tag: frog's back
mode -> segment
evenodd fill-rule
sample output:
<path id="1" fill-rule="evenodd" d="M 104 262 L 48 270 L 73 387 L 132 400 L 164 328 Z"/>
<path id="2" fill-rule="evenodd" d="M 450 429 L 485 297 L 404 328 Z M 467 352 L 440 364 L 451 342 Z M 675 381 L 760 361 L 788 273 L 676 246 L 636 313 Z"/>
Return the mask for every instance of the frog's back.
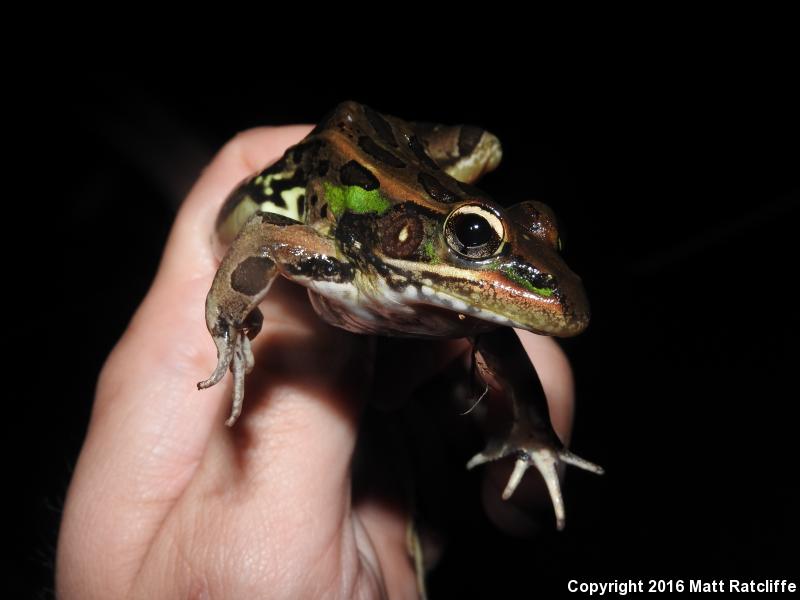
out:
<path id="1" fill-rule="evenodd" d="M 452 209 L 451 205 L 469 198 L 489 198 L 482 191 L 451 176 L 451 168 L 464 168 L 464 156 L 472 152 L 486 131 L 478 128 L 465 126 L 448 127 L 437 125 L 411 123 L 398 118 L 379 113 L 367 106 L 351 101 L 340 103 L 314 130 L 309 137 L 317 140 L 332 169 L 331 175 L 337 174 L 335 183 L 346 186 L 357 186 L 367 190 L 380 189 L 380 193 L 396 203 L 412 198 L 417 206 L 445 215 Z M 493 135 L 489 143 L 499 162 L 500 149 Z M 424 135 L 437 130 L 438 136 Z M 493 162 L 486 169 L 495 167 Z"/>
<path id="2" fill-rule="evenodd" d="M 379 113 L 354 101 L 347 101 L 339 104 L 298 144 L 289 148 L 281 159 L 245 181 L 230 194 L 219 214 L 217 228 L 220 241 L 225 245 L 229 244 L 249 217 L 257 211 L 271 212 L 303 223 L 316 223 L 336 220 L 324 202 L 318 202 L 320 195 L 311 184 L 325 181 L 335 186 L 356 186 L 367 191 L 378 190 L 387 198 L 395 203 L 412 197 L 418 206 L 440 214 L 448 213 L 451 205 L 468 197 L 487 199 L 481 191 L 450 176 L 451 171 L 464 167 L 468 162 L 462 158 L 473 150 L 484 131 L 477 128 L 416 124 Z M 438 128 L 440 134 L 431 138 L 424 134 Z M 429 139 L 437 139 L 437 144 L 432 145 Z M 499 146 L 492 150 L 499 156 Z"/>

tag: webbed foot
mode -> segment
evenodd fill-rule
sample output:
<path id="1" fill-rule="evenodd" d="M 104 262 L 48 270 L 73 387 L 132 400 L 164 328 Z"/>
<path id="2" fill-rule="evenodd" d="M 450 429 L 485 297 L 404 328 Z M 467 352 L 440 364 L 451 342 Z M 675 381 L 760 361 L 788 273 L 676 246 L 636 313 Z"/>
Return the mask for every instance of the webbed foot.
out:
<path id="1" fill-rule="evenodd" d="M 501 497 L 505 500 L 510 498 L 521 481 L 524 474 L 529 467 L 535 466 L 542 476 L 547 487 L 555 511 L 557 530 L 563 530 L 565 523 L 565 513 L 558 472 L 558 461 L 598 474 L 604 474 L 603 468 L 577 456 L 566 449 L 548 441 L 537 440 L 530 431 L 524 431 L 523 427 L 515 425 L 508 437 L 500 442 L 490 442 L 485 450 L 475 455 L 466 465 L 469 470 L 482 464 L 509 456 L 517 456 L 514 468 Z"/>
<path id="2" fill-rule="evenodd" d="M 477 372 L 485 382 L 493 381 L 499 392 L 511 401 L 512 427 L 505 437 L 492 440 L 483 451 L 474 456 L 467 464 L 467 469 L 512 455 L 517 459 L 502 496 L 503 500 L 510 498 L 518 486 L 528 468 L 535 466 L 541 474 L 547 487 L 555 512 L 557 529 L 563 529 L 565 522 L 565 513 L 558 472 L 559 461 L 598 474 L 605 472 L 602 468 L 573 454 L 563 446 L 552 425 L 544 392 L 536 371 L 518 337 L 511 328 L 501 328 L 495 331 L 480 335 L 474 340 L 475 366 Z"/>

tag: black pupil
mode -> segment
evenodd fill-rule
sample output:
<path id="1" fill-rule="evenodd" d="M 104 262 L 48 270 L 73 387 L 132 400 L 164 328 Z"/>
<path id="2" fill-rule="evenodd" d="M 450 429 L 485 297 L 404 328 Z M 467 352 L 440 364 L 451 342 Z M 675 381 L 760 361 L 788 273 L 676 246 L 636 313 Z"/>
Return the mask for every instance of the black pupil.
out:
<path id="1" fill-rule="evenodd" d="M 493 231 L 490 225 L 485 218 L 475 213 L 467 213 L 457 217 L 453 231 L 460 242 L 467 248 L 471 248 L 483 245 L 487 243 L 492 239 Z"/>

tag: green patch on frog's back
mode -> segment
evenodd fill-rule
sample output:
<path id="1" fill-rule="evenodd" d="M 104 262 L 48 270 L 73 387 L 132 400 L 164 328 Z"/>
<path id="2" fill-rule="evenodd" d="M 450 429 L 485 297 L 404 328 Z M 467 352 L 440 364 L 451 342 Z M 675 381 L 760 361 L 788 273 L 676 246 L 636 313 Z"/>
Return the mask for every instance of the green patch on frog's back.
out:
<path id="1" fill-rule="evenodd" d="M 338 186 L 325 181 L 323 185 L 329 208 L 334 215 L 338 217 L 347 211 L 360 214 L 374 213 L 380 215 L 388 211 L 391 206 L 390 200 L 383 196 L 378 189 L 366 190 L 358 186 Z"/>

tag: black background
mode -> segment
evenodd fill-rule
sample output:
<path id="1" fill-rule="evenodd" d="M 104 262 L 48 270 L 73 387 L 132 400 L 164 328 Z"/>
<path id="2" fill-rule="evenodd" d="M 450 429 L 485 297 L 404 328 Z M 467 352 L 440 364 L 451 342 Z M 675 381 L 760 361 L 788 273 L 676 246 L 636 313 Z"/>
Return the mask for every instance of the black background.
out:
<path id="1" fill-rule="evenodd" d="M 89 417 L 96 375 L 152 279 L 176 207 L 212 153 L 238 131 L 258 124 L 313 123 L 336 103 L 349 97 L 405 119 L 481 125 L 497 134 L 505 146 L 504 164 L 481 185 L 503 203 L 534 198 L 551 204 L 563 225 L 567 262 L 583 277 L 593 308 L 593 323 L 581 337 L 563 342 L 578 380 L 575 451 L 607 468 L 602 478 L 570 470 L 565 486 L 568 520 L 565 532 L 546 531 L 534 540 L 518 540 L 499 533 L 481 516 L 478 498 L 464 498 L 464 521 L 430 583 L 433 599 L 458 592 L 464 597 L 527 597 L 564 591 L 568 580 L 797 577 L 798 497 L 796 489 L 795 340 L 799 332 L 796 295 L 799 159 L 797 97 L 791 90 L 796 72 L 710 58 L 678 64 L 665 60 L 622 65 L 601 61 L 555 74 L 532 62 L 503 75 L 489 70 L 421 79 L 415 70 L 385 75 L 343 69 L 340 77 L 276 77 L 274 63 L 239 74 L 218 67 L 187 74 L 183 68 L 152 73 L 96 70 L 52 81 L 32 110 L 37 138 L 27 163 L 35 165 L 29 199 L 46 207 L 47 235 L 33 244 L 50 258 L 37 262 L 35 295 L 54 299 L 33 318 L 37 342 L 32 401 L 14 402 L 15 420 L 6 436 L 21 449 L 19 495 L 24 505 L 16 574 L 24 594 L 48 597 L 60 508 Z M 17 257 L 31 246 L 21 242 Z"/>

